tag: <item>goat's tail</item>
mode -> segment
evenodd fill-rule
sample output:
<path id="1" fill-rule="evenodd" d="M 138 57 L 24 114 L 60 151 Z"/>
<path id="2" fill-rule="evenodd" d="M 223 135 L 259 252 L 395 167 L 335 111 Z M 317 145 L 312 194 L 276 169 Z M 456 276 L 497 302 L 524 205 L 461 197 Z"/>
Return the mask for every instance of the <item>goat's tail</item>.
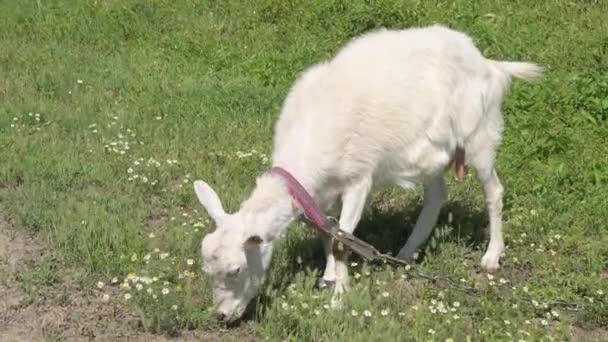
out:
<path id="1" fill-rule="evenodd" d="M 543 76 L 545 69 L 541 66 L 533 63 L 523 62 L 492 61 L 493 64 L 499 69 L 508 75 L 526 81 L 530 82 L 538 79 Z"/>

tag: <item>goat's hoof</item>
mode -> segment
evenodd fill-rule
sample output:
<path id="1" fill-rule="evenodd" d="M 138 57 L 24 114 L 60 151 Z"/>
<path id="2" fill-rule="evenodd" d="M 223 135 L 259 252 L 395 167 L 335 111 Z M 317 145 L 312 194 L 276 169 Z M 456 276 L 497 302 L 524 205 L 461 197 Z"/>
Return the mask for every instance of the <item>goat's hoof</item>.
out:
<path id="1" fill-rule="evenodd" d="M 413 263 L 418 257 L 418 253 L 414 251 L 405 251 L 402 249 L 398 254 L 396 257 L 399 259 L 404 261 L 408 263 Z"/>
<path id="2" fill-rule="evenodd" d="M 500 254 L 494 253 L 486 253 L 483 257 L 481 261 L 481 265 L 482 269 L 489 273 L 493 273 L 497 271 L 499 267 Z"/>
<path id="3" fill-rule="evenodd" d="M 320 288 L 336 289 L 335 288 L 336 282 L 335 280 L 331 280 L 321 279 L 319 283 Z"/>

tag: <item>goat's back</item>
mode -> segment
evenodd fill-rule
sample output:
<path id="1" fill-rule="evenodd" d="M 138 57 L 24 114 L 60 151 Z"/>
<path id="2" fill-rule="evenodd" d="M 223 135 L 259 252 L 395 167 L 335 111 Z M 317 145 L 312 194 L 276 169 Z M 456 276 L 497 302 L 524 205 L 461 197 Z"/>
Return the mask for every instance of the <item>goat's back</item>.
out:
<path id="1" fill-rule="evenodd" d="M 285 102 L 281 116 L 276 126 L 274 159 L 277 164 L 294 165 L 312 172 L 324 172 L 345 179 L 371 173 L 387 173 L 389 178 L 397 174 L 416 179 L 445 167 L 457 145 L 464 146 L 471 138 L 481 132 L 498 143 L 503 128 L 499 107 L 510 76 L 494 62 L 484 58 L 467 35 L 436 25 L 428 27 L 396 31 L 382 29 L 366 34 L 350 42 L 329 62 L 319 64 L 306 71 L 291 90 Z M 495 132 L 487 134 L 488 127 Z"/>

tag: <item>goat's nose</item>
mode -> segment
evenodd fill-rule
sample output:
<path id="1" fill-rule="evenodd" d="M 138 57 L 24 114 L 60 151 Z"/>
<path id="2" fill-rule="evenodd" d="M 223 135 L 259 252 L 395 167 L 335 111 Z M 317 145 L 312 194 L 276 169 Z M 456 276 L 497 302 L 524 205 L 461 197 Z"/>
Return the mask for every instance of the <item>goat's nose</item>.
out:
<path id="1" fill-rule="evenodd" d="M 226 318 L 226 314 L 225 314 L 222 312 L 218 312 L 217 311 L 216 316 L 217 321 L 223 322 Z"/>

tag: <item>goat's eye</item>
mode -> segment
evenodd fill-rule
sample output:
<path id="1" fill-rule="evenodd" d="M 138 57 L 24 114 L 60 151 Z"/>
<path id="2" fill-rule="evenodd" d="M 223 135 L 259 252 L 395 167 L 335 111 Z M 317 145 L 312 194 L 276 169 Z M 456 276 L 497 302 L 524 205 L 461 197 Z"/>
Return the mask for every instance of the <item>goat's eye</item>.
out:
<path id="1" fill-rule="evenodd" d="M 236 277 L 240 271 L 240 267 L 236 267 L 238 268 L 232 270 L 227 273 L 227 276 L 230 277 Z"/>

